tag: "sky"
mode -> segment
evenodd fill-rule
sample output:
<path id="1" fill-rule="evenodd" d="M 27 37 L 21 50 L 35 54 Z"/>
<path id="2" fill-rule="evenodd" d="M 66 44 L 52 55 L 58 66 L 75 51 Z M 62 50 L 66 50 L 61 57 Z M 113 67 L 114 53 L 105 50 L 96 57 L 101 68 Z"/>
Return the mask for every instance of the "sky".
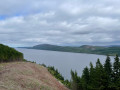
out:
<path id="1" fill-rule="evenodd" d="M 45 44 L 64 45 L 70 46 L 91 45 L 120 45 L 120 0 L 0 0 L 0 43 L 15 47 L 29 46 L 33 46 L 39 44 Z"/>

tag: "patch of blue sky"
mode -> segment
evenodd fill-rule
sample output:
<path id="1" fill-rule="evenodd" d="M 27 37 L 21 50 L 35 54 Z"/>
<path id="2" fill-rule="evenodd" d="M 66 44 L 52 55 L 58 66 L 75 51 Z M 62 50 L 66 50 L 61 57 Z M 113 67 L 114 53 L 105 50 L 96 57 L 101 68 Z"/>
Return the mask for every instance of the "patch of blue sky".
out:
<path id="1" fill-rule="evenodd" d="M 5 16 L 1 15 L 0 16 L 0 20 L 5 20 L 7 18 L 20 16 L 25 16 L 23 14 L 17 13 L 18 14 L 10 15 L 3 15 Z"/>
<path id="2" fill-rule="evenodd" d="M 4 20 L 6 17 L 7 16 L 0 16 L 0 20 Z"/>

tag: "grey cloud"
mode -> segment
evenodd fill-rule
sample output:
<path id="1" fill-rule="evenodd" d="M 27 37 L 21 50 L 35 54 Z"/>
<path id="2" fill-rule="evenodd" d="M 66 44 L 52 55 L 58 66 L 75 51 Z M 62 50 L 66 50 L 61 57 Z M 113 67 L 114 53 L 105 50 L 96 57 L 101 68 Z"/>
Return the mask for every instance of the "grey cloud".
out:
<path id="1" fill-rule="evenodd" d="M 0 21 L 0 42 L 3 43 L 8 44 L 12 46 L 18 45 L 19 46 L 31 46 L 36 44 L 45 43 L 64 45 L 71 45 L 92 44 L 100 45 L 105 44 L 118 44 L 119 42 L 120 36 L 119 38 L 120 29 L 119 31 L 120 25 L 120 17 L 119 19 L 120 11 L 119 0 L 67 0 L 59 0 L 61 1 L 55 0 L 51 0 L 53 1 L 47 0 L 20 0 L 16 2 L 15 0 L 10 0 L 12 1 L 6 0 L 5 0 L 0 1 L 0 15 L 2 15 L 9 16 L 4 19 Z M 4 6 L 3 3 L 7 3 Z M 20 14 L 17 16 L 15 15 Z"/>

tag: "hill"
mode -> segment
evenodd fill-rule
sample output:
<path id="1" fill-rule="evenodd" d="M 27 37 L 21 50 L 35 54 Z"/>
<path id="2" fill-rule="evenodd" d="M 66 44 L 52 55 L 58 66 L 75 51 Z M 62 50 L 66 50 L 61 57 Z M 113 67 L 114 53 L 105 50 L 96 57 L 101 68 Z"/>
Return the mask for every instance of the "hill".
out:
<path id="1" fill-rule="evenodd" d="M 15 50 L 15 49 L 2 44 L 0 44 L 0 62 L 8 62 L 15 61 L 19 61 L 23 60 L 23 54 L 22 53 Z"/>
<path id="2" fill-rule="evenodd" d="M 95 54 L 106 55 L 114 55 L 118 54 L 120 57 L 120 46 L 107 46 L 109 47 L 105 46 L 97 46 L 85 45 L 77 47 L 69 46 L 61 46 L 46 44 L 39 44 L 41 45 L 37 45 L 32 47 L 27 47 L 30 49 L 37 49 L 44 50 L 59 51 L 68 52 L 83 53 Z"/>
<path id="3" fill-rule="evenodd" d="M 0 63 L 0 90 L 17 90 L 15 89 L 20 90 L 69 90 L 66 87 L 57 80 L 48 72 L 47 68 L 44 67 L 36 64 L 35 63 L 23 62 L 12 62 L 10 63 Z"/>

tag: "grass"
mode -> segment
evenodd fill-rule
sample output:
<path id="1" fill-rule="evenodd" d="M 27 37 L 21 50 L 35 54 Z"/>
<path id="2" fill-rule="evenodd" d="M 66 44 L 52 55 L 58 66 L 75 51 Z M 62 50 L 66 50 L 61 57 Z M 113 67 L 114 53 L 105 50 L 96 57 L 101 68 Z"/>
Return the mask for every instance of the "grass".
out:
<path id="1" fill-rule="evenodd" d="M 65 86 L 60 83 L 48 72 L 47 68 L 44 67 L 36 64 L 35 63 L 25 62 L 12 62 L 10 63 L 0 63 L 0 90 L 17 90 L 15 89 L 20 90 L 68 90 Z"/>

